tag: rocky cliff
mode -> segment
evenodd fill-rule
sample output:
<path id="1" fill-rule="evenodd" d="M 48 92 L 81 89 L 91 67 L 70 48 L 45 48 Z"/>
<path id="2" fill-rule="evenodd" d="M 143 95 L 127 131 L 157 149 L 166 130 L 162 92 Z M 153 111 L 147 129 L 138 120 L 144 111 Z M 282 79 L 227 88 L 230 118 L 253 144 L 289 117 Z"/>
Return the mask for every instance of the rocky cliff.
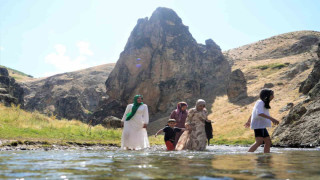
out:
<path id="1" fill-rule="evenodd" d="M 10 77 L 9 74 L 8 70 L 6 68 L 0 67 L 0 102 L 6 104 L 4 105 L 10 106 L 11 104 L 16 105 L 20 105 L 23 109 L 24 105 L 24 94 L 23 90 L 20 85 L 16 83 L 14 78 Z"/>
<path id="2" fill-rule="evenodd" d="M 149 110 L 154 118 L 168 113 L 175 106 L 178 101 L 186 101 L 192 106 L 197 98 L 202 98 L 212 103 L 217 95 L 225 94 L 228 77 L 231 71 L 228 63 L 225 59 L 219 46 L 211 39 L 206 40 L 205 45 L 198 44 L 189 31 L 188 27 L 183 24 L 182 21 L 173 10 L 165 8 L 157 8 L 150 18 L 139 19 L 130 36 L 124 50 L 121 54 L 114 69 L 109 76 L 105 84 L 110 99 L 101 105 L 101 109 L 93 114 L 98 124 L 103 117 L 111 115 L 121 117 L 125 107 L 128 103 L 132 103 L 132 100 L 135 94 L 142 94 L 144 97 L 144 102 L 149 105 Z"/>
<path id="3" fill-rule="evenodd" d="M 104 83 L 115 64 L 106 64 L 78 71 L 60 74 L 45 78 L 24 82 L 23 86 L 25 93 L 25 108 L 30 111 L 36 110 L 49 115 L 55 115 L 59 118 L 76 119 L 86 122 L 88 117 L 95 111 L 101 99 L 106 96 Z"/>
<path id="4" fill-rule="evenodd" d="M 248 97 L 236 102 L 230 102 L 230 98 L 227 95 L 216 98 L 208 118 L 214 121 L 213 128 L 215 141 L 223 143 L 229 142 L 232 143 L 241 143 L 241 141 L 245 141 L 249 142 L 254 140 L 253 132 L 244 128 L 243 125 L 249 117 L 255 104 L 255 100 L 259 97 L 259 93 L 262 88 L 271 88 L 275 93 L 275 98 L 271 104 L 270 114 L 279 120 L 288 115 L 288 113 L 293 106 L 304 100 L 304 96 L 298 91 L 301 84 L 308 76 L 311 72 L 318 58 L 315 52 L 318 47 L 318 42 L 314 39 L 320 39 L 320 32 L 314 31 L 297 31 L 278 35 L 236 48 L 225 51 L 223 53 L 232 66 L 233 71 L 239 69 L 243 72 L 247 85 L 247 93 Z M 242 82 L 240 76 L 236 76 L 236 82 Z M 298 46 L 299 44 L 307 42 L 306 47 Z M 270 129 L 270 135 L 274 131 L 274 127 Z M 228 95 L 240 95 L 237 92 Z M 301 47 L 301 49 L 294 48 L 292 47 Z M 164 125 L 165 121 L 161 123 Z"/>
<path id="5" fill-rule="evenodd" d="M 232 71 L 231 75 L 230 75 L 228 84 L 227 91 L 228 98 L 230 102 L 237 102 L 248 97 L 247 92 L 247 82 L 243 73 L 240 69 L 235 69 L 237 70 Z"/>
<path id="6" fill-rule="evenodd" d="M 274 145 L 297 147 L 309 147 L 320 146 L 320 88 L 320 43 L 318 46 L 317 53 L 319 60 L 315 62 L 314 68 L 306 80 L 302 83 L 300 87 L 300 92 L 308 96 L 305 100 L 292 108 L 287 116 L 285 116 L 280 124 L 275 130 L 273 134 L 273 138 L 275 142 Z"/>

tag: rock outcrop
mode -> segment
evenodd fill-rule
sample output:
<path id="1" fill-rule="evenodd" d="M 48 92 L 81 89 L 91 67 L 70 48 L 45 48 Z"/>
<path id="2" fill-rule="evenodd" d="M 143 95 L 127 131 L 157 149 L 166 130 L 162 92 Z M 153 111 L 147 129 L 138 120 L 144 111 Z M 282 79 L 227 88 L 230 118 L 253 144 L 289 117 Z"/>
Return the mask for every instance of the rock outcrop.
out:
<path id="1" fill-rule="evenodd" d="M 23 86 L 25 93 L 25 108 L 30 111 L 36 110 L 49 115 L 56 115 L 58 118 L 75 119 L 87 122 L 88 118 L 97 108 L 100 100 L 105 96 L 106 89 L 104 83 L 115 64 L 106 64 L 78 71 L 60 74 L 49 77 L 31 81 L 24 82 Z"/>
<path id="2" fill-rule="evenodd" d="M 273 134 L 273 138 L 276 145 L 285 146 L 301 147 L 302 146 L 310 147 L 316 146 L 320 146 L 320 89 L 320 44 L 317 52 L 319 60 L 315 64 L 313 69 L 311 73 L 308 77 L 302 84 L 300 88 L 302 93 L 308 95 L 307 99 L 292 108 L 289 113 L 275 130 Z"/>
<path id="3" fill-rule="evenodd" d="M 311 73 L 305 81 L 303 81 L 300 87 L 299 91 L 303 93 L 304 94 L 308 94 L 313 87 L 319 82 L 320 76 L 320 71 L 317 70 L 320 69 L 320 62 L 318 61 L 317 61 L 314 66 L 314 68 Z"/>
<path id="4" fill-rule="evenodd" d="M 109 116 L 107 117 L 102 121 L 101 125 L 106 128 L 121 128 L 121 119 L 117 118 L 113 116 Z"/>
<path id="5" fill-rule="evenodd" d="M 109 100 L 101 106 L 99 111 L 95 112 L 94 116 L 96 123 L 100 123 L 104 117 L 111 116 L 121 117 L 125 107 L 128 103 L 132 103 L 132 100 L 135 94 L 142 94 L 144 97 L 144 101 L 149 107 L 149 111 L 155 118 L 165 114 L 175 106 L 177 102 L 183 100 L 193 105 L 197 98 L 201 98 L 206 99 L 210 104 L 217 95 L 225 94 L 228 77 L 231 71 L 228 63 L 225 59 L 219 46 L 212 39 L 206 40 L 205 45 L 198 44 L 189 31 L 188 27 L 183 24 L 182 21 L 173 10 L 165 8 L 157 8 L 150 18 L 139 19 L 129 38 L 124 50 L 121 54 L 114 69 L 105 83 Z M 117 112 L 110 112 L 111 108 Z"/>
<path id="6" fill-rule="evenodd" d="M 305 61 L 300 63 L 299 63 L 291 68 L 291 69 L 284 74 L 285 75 L 284 78 L 289 79 L 293 79 L 296 75 L 301 73 L 308 69 L 309 69 L 309 65 L 310 65 L 313 63 L 309 61 Z"/>
<path id="7" fill-rule="evenodd" d="M 240 100 L 248 97 L 247 92 L 247 83 L 245 77 L 243 73 L 240 69 L 237 69 L 232 72 L 229 79 L 227 90 L 227 94 L 230 102 L 236 102 Z"/>
<path id="8" fill-rule="evenodd" d="M 8 70 L 5 68 L 0 67 L 0 102 L 6 105 L 6 106 L 10 106 L 11 104 L 16 105 L 20 105 L 23 109 L 24 105 L 24 92 L 20 85 L 19 84 L 15 82 L 15 79 L 9 76 Z"/>

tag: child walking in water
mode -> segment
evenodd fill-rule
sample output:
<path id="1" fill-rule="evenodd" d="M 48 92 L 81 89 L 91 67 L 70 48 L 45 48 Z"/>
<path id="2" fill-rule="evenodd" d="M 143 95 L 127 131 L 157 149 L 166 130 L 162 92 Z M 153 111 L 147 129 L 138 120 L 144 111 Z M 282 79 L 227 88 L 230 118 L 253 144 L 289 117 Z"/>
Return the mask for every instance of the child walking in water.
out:
<path id="1" fill-rule="evenodd" d="M 276 125 L 280 122 L 269 115 L 269 109 L 271 109 L 270 105 L 270 101 L 274 98 L 274 92 L 271 90 L 267 89 L 263 89 L 260 93 L 260 98 L 261 99 L 256 102 L 251 115 L 248 120 L 244 125 L 247 129 L 249 127 L 254 130 L 255 138 L 256 142 L 252 145 L 248 151 L 249 152 L 254 152 L 263 142 L 265 143 L 264 148 L 264 153 L 270 153 L 271 140 L 268 132 L 266 128 L 271 126 L 271 122 Z"/>
<path id="2" fill-rule="evenodd" d="M 169 119 L 165 128 L 159 130 L 155 135 L 155 137 L 160 133 L 165 132 L 164 140 L 168 151 L 171 151 L 175 149 L 174 142 L 175 144 L 175 138 L 176 132 L 186 131 L 185 130 L 185 128 L 179 128 L 175 127 L 176 125 L 176 120 L 174 119 Z"/>

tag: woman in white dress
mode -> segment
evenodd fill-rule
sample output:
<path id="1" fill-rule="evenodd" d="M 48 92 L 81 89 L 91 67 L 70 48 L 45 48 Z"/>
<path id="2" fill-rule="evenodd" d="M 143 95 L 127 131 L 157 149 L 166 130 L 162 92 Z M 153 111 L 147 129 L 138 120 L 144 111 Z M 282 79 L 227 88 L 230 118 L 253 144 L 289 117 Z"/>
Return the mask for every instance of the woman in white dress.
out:
<path id="1" fill-rule="evenodd" d="M 121 149 L 128 150 L 137 150 L 146 148 L 150 147 L 146 129 L 147 125 L 149 122 L 148 106 L 142 102 L 144 98 L 140 95 L 136 95 L 134 98 L 134 103 L 128 105 L 121 121 L 122 121 L 124 128 L 123 128 L 121 144 Z"/>

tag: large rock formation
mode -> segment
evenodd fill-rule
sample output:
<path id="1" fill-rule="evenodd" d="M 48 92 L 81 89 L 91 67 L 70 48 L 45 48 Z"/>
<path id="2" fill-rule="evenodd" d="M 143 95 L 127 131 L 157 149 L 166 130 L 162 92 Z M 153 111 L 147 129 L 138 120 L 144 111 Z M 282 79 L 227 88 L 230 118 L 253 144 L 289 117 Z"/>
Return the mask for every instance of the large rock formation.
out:
<path id="1" fill-rule="evenodd" d="M 227 93 L 230 102 L 236 102 L 240 100 L 248 97 L 247 92 L 247 83 L 245 77 L 243 73 L 240 69 L 236 69 L 231 73 L 228 84 Z"/>
<path id="2" fill-rule="evenodd" d="M 12 104 L 16 105 L 20 105 L 23 109 L 24 105 L 24 98 L 23 100 L 24 94 L 23 89 L 21 88 L 19 84 L 16 83 L 14 78 L 10 77 L 7 69 L 5 68 L 0 67 L 0 102 L 5 104 L 5 105 L 9 106 Z"/>
<path id="3" fill-rule="evenodd" d="M 227 81 L 231 70 L 229 65 L 222 54 L 220 47 L 212 39 L 206 40 L 205 45 L 198 44 L 182 21 L 173 10 L 165 8 L 157 8 L 150 18 L 139 19 L 129 38 L 124 50 L 121 54 L 114 69 L 106 81 L 107 94 L 111 97 L 106 103 L 102 104 L 101 109 L 94 114 L 95 122 L 100 123 L 103 118 L 111 115 L 121 117 L 125 107 L 128 103 L 132 103 L 132 100 L 135 94 L 142 94 L 144 97 L 144 102 L 149 105 L 149 110 L 153 118 L 158 117 L 172 109 L 178 101 L 184 100 L 193 105 L 197 98 L 202 98 L 212 103 L 216 95 L 225 94 Z"/>
<path id="4" fill-rule="evenodd" d="M 276 145 L 285 146 L 294 146 L 298 147 L 303 146 L 320 146 L 320 89 L 320 43 L 317 52 L 319 60 L 315 63 L 314 68 L 311 73 L 308 77 L 302 84 L 300 88 L 302 93 L 308 95 L 307 99 L 295 106 L 283 120 L 280 124 L 275 130 L 273 134 L 273 138 Z"/>
<path id="5" fill-rule="evenodd" d="M 60 74 L 38 80 L 24 82 L 23 86 L 25 93 L 26 109 L 31 111 L 36 110 L 49 115 L 55 115 L 59 118 L 76 119 L 86 122 L 88 117 L 95 111 L 98 106 L 99 102 L 105 95 L 105 88 L 104 83 L 115 64 L 107 64 L 73 72 Z"/>

